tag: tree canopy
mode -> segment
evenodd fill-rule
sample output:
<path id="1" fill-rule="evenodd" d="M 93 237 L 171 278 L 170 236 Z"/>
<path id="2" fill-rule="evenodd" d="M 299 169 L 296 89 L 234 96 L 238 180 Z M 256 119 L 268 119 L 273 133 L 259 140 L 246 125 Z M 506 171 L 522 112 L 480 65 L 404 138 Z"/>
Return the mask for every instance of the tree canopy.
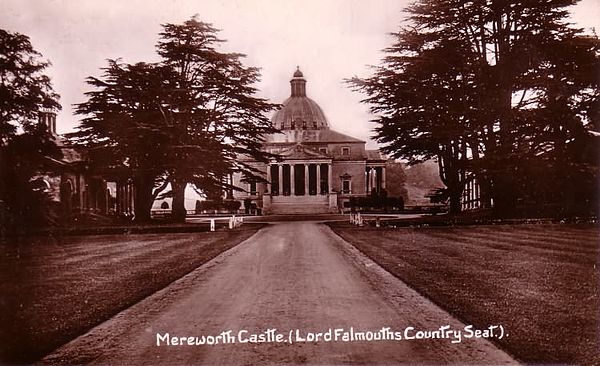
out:
<path id="1" fill-rule="evenodd" d="M 586 35 L 566 23 L 567 9 L 577 1 L 499 1 L 419 0 L 405 10 L 410 14 L 407 22 L 395 35 L 395 43 L 386 50 L 387 55 L 369 78 L 354 78 L 349 81 L 355 89 L 367 94 L 365 101 L 376 115 L 376 138 L 384 144 L 386 152 L 414 163 L 431 158 L 437 159 L 453 213 L 460 210 L 460 197 L 466 180 L 476 178 L 482 189 L 482 202 L 485 207 L 493 204 L 500 211 L 508 212 L 515 209 L 517 202 L 542 178 L 528 167 L 549 162 L 556 166 L 556 172 L 594 174 L 581 164 L 575 164 L 573 155 L 566 154 L 574 144 L 594 144 L 587 132 L 598 129 L 599 73 L 599 43 L 596 35 Z M 553 195 L 559 194 L 560 189 L 555 184 Z"/>
<path id="2" fill-rule="evenodd" d="M 132 178 L 136 187 L 136 217 L 141 220 L 148 219 L 152 202 L 156 194 L 151 188 L 170 183 L 173 200 L 172 210 L 175 220 L 185 219 L 184 195 L 185 187 L 189 182 L 205 190 L 226 186 L 224 177 L 236 170 L 253 177 L 257 172 L 238 158 L 245 155 L 264 162 L 269 155 L 260 150 L 262 134 L 275 132 L 265 114 L 276 106 L 256 96 L 255 84 L 261 76 L 257 68 L 244 66 L 241 61 L 244 55 L 237 53 L 223 53 L 216 48 L 223 41 L 218 38 L 216 29 L 195 17 L 181 24 L 164 24 L 157 46 L 157 51 L 162 60 L 157 63 L 126 64 L 119 60 L 111 60 L 102 78 L 88 78 L 88 83 L 96 89 L 87 93 L 88 100 L 77 107 L 77 113 L 84 116 L 77 132 L 71 135 L 79 143 L 97 150 L 95 163 L 103 167 L 118 167 L 125 177 Z"/>
<path id="3" fill-rule="evenodd" d="M 48 198 L 43 191 L 36 190 L 32 181 L 35 175 L 46 169 L 46 156 L 59 157 L 61 154 L 48 130 L 37 122 L 39 113 L 46 110 L 57 111 L 60 107 L 58 94 L 53 90 L 50 79 L 44 72 L 51 63 L 41 59 L 42 55 L 33 48 L 28 36 L 0 29 L 0 212 L 0 216 L 6 218 L 6 222 L 2 222 L 2 228 L 9 228 L 23 230 L 43 220 L 45 213 L 43 209 Z"/>
<path id="4" fill-rule="evenodd" d="M 0 144 L 6 144 L 10 137 L 16 135 L 19 127 L 25 130 L 34 129 L 38 118 L 38 112 L 43 109 L 59 110 L 58 94 L 54 92 L 50 79 L 43 71 L 51 64 L 41 59 L 41 54 L 33 48 L 29 38 L 25 35 L 0 29 Z"/>

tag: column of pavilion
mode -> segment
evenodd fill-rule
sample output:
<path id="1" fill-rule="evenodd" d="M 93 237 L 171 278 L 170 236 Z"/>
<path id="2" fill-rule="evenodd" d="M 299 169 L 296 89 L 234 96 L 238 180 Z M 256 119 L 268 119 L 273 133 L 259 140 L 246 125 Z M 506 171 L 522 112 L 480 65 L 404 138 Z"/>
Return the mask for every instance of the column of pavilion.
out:
<path id="1" fill-rule="evenodd" d="M 380 193 L 382 189 L 386 189 L 386 182 L 385 167 L 375 167 L 367 166 L 365 174 L 366 180 L 365 185 L 366 191 L 366 195 L 371 194 L 372 190 L 374 190 L 378 193 Z"/>

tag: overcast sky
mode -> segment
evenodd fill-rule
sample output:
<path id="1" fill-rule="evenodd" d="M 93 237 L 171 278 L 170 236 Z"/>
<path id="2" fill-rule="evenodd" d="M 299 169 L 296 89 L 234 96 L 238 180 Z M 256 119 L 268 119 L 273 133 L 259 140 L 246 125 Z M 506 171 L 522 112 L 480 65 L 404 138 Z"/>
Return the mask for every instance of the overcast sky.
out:
<path id="1" fill-rule="evenodd" d="M 155 46 L 162 23 L 181 23 L 197 13 L 202 21 L 209 22 L 222 31 L 219 35 L 227 41 L 222 50 L 248 54 L 244 64 L 261 67 L 263 77 L 259 86 L 261 95 L 279 104 L 289 96 L 289 79 L 298 64 L 307 79 L 307 94 L 322 107 L 332 127 L 339 131 L 368 141 L 373 127 L 368 121 L 371 117 L 366 106 L 358 103 L 362 96 L 349 90 L 342 80 L 355 75 L 367 76 L 369 72 L 367 65 L 377 65 L 382 56 L 381 50 L 392 43 L 389 33 L 397 30 L 404 16 L 402 9 L 408 4 L 407 0 L 245 0 L 232 1 L 182 0 L 163 1 L 137 0 L 133 1 L 113 0 L 0 0 L 0 28 L 29 35 L 35 48 L 54 64 L 47 72 L 52 78 L 55 89 L 61 96 L 63 111 L 59 114 L 58 133 L 72 130 L 79 120 L 72 113 L 72 105 L 84 101 L 84 92 L 90 90 L 84 81 L 87 76 L 99 76 L 107 58 L 122 58 L 124 62 L 156 61 Z M 580 27 L 600 29 L 600 0 L 583 0 L 573 11 L 573 21 Z"/>

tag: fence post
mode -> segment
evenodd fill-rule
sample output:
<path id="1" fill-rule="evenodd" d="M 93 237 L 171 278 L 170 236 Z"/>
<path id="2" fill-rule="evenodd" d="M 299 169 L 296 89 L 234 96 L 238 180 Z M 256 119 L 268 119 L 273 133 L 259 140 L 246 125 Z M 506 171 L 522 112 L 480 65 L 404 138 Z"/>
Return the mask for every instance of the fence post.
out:
<path id="1" fill-rule="evenodd" d="M 213 232 L 215 231 L 215 219 L 210 219 L 210 231 Z"/>

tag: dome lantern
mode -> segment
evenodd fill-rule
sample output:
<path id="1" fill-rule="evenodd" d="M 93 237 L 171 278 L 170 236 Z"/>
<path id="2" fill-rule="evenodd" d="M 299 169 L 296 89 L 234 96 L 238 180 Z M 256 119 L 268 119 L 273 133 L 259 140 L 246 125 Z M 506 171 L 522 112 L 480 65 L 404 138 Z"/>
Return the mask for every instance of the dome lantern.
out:
<path id="1" fill-rule="evenodd" d="M 306 81 L 303 76 L 303 74 L 300 70 L 298 65 L 297 70 L 294 72 L 293 77 L 290 81 L 291 87 L 291 97 L 306 97 Z"/>
<path id="2" fill-rule="evenodd" d="M 291 96 L 283 102 L 282 108 L 275 113 L 272 119 L 272 123 L 275 128 L 283 130 L 316 130 L 329 129 L 329 125 L 325 116 L 322 110 L 316 102 L 306 96 L 306 80 L 298 66 L 290 81 L 291 87 Z"/>

